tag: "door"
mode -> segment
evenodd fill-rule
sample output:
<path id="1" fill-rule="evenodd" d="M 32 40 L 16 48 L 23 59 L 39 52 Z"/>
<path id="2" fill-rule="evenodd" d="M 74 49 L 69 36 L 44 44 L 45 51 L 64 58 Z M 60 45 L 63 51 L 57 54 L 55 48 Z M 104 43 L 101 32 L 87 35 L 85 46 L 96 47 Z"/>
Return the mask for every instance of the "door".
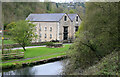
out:
<path id="1" fill-rule="evenodd" d="M 63 38 L 63 40 L 67 40 L 68 38 L 68 27 L 64 27 Z"/>

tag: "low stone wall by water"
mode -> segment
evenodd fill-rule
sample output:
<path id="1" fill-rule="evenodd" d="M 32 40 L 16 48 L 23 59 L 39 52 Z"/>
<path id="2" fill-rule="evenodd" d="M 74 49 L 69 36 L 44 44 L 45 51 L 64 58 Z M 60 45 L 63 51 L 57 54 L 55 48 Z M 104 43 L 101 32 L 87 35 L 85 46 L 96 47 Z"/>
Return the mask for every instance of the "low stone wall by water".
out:
<path id="1" fill-rule="evenodd" d="M 57 57 L 51 58 L 38 61 L 29 62 L 18 64 L 20 63 L 13 63 L 12 65 L 4 66 L 3 65 L 2 70 L 14 69 L 19 68 L 30 66 L 38 65 L 48 63 L 57 61 L 62 60 L 68 57 L 66 56 L 59 56 Z"/>

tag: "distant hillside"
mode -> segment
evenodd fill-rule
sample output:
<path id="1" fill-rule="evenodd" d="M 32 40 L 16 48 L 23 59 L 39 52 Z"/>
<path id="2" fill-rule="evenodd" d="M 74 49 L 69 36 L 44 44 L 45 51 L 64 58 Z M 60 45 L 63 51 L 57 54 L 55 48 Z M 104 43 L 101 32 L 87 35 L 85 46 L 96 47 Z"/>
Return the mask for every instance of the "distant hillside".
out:
<path id="1" fill-rule="evenodd" d="M 46 10 L 46 6 L 45 3 L 30 3 L 32 2 L 28 3 L 19 2 L 19 3 L 14 2 L 16 3 L 9 2 L 7 3 L 3 3 L 3 10 L 4 20 L 4 24 L 7 24 L 13 21 L 17 21 L 23 19 L 24 19 L 31 13 L 45 13 L 47 9 Z"/>
<path id="2" fill-rule="evenodd" d="M 83 11 L 84 5 L 83 3 L 76 3 L 73 5 L 74 7 L 75 8 L 71 7 L 67 7 L 71 5 L 72 4 L 64 3 L 59 3 L 45 2 L 46 3 L 41 2 L 37 3 L 39 2 L 5 2 L 7 3 L 3 3 L 3 12 L 4 24 L 5 26 L 11 22 L 20 20 L 24 19 L 31 13 L 64 13 L 62 12 L 67 13 L 69 13 L 70 9 L 71 11 L 72 9 L 73 13 L 77 13 L 81 15 L 82 16 L 83 14 L 82 13 L 84 10 Z"/>

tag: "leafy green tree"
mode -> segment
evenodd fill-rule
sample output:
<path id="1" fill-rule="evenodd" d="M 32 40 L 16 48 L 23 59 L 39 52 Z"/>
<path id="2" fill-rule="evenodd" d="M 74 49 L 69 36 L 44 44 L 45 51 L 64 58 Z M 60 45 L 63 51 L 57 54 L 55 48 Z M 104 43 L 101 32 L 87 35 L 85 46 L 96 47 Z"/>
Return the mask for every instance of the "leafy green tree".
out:
<path id="1" fill-rule="evenodd" d="M 73 45 L 71 47 L 68 53 L 68 55 L 70 58 L 69 63 L 65 66 L 65 70 L 64 73 L 67 74 L 81 73 L 82 71 L 80 70 L 83 70 L 99 62 L 99 60 L 112 52 L 117 52 L 119 48 L 118 41 L 118 7 L 118 3 L 107 3 L 109 2 L 103 3 L 98 3 L 92 2 L 94 3 L 86 3 L 86 8 L 85 19 L 81 22 L 83 22 L 79 28 L 78 32 L 77 32 L 76 36 L 78 36 L 75 41 Z"/>
<path id="2" fill-rule="evenodd" d="M 36 37 L 34 34 L 33 29 L 35 28 L 33 28 L 35 25 L 31 23 L 27 22 L 29 21 L 20 20 L 20 21 L 10 23 L 8 26 L 9 26 L 9 30 L 10 38 L 14 41 L 18 43 L 19 45 L 23 47 L 24 51 L 26 51 L 25 46 L 29 44 L 31 44 L 29 43 L 33 40 L 32 39 Z"/>
<path id="3" fill-rule="evenodd" d="M 69 11 L 70 14 L 75 13 L 75 10 L 72 9 L 70 10 Z"/>

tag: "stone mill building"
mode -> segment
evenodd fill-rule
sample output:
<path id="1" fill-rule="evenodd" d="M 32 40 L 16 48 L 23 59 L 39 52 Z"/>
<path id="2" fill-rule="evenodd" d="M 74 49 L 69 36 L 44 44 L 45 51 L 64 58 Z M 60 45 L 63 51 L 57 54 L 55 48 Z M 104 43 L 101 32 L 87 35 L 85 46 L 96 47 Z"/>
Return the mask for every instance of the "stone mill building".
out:
<path id="1" fill-rule="evenodd" d="M 47 13 L 43 14 L 31 14 L 25 19 L 28 20 L 34 24 L 36 24 L 35 29 L 35 34 L 39 36 L 37 38 L 32 41 L 37 42 L 41 42 L 55 40 L 63 41 L 64 40 L 72 40 L 76 37 L 74 37 L 75 33 L 78 29 L 78 27 L 79 27 L 81 23 L 81 19 L 79 15 L 78 14 L 74 14 L 58 13 Z"/>

